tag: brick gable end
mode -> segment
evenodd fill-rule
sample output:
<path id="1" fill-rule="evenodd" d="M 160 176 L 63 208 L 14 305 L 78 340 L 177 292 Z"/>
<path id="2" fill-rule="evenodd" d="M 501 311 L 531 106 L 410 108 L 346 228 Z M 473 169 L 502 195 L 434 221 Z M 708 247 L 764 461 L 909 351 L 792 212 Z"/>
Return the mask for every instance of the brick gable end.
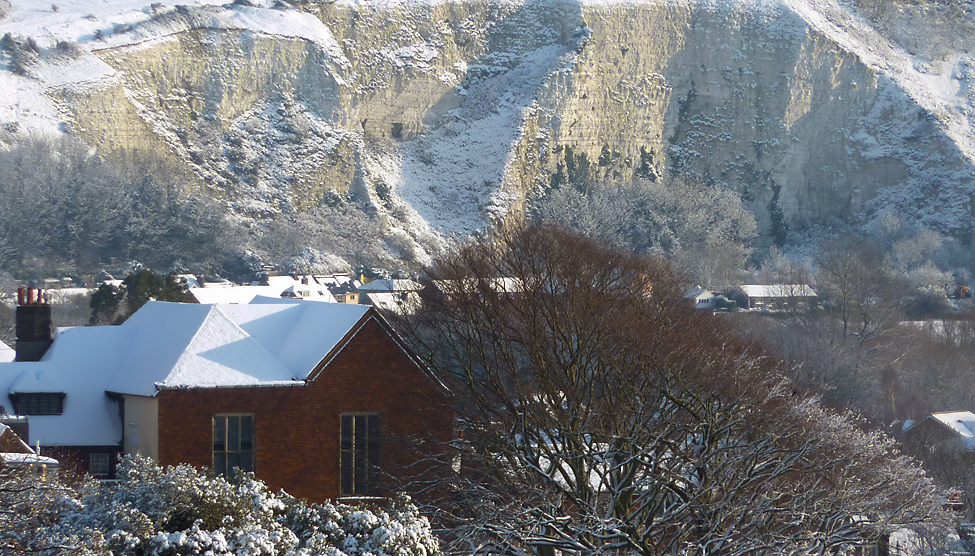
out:
<path id="1" fill-rule="evenodd" d="M 164 465 L 187 463 L 202 468 L 212 467 L 212 415 L 227 413 L 254 414 L 256 474 L 274 490 L 281 488 L 293 495 L 315 501 L 338 498 L 339 494 L 339 454 L 340 414 L 356 412 L 378 412 L 382 414 L 383 469 L 395 476 L 413 475 L 418 469 L 431 470 L 424 466 L 414 466 L 425 450 L 417 448 L 442 446 L 452 435 L 452 414 L 450 402 L 444 393 L 402 349 L 376 319 L 370 318 L 332 359 L 317 378 L 302 386 L 278 386 L 164 390 L 159 392 L 159 464 Z"/>

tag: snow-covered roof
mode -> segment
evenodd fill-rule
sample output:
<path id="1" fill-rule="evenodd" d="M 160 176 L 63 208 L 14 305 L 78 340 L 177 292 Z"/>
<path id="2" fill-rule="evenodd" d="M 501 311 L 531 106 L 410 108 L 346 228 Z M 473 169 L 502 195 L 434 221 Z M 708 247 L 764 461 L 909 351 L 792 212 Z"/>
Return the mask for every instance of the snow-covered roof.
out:
<path id="1" fill-rule="evenodd" d="M 293 281 L 286 284 L 276 284 L 267 286 L 255 285 L 225 287 L 227 286 L 215 287 L 191 288 L 188 290 L 200 304 L 249 304 L 256 296 L 278 297 L 287 288 L 293 285 Z"/>
<path id="2" fill-rule="evenodd" d="M 906 432 L 917 427 L 922 423 L 931 420 L 935 421 L 953 432 L 968 450 L 975 450 L 975 413 L 968 411 L 956 411 L 950 412 L 931 413 L 927 418 L 918 421 L 912 421 L 906 422 L 902 430 Z"/>
<path id="3" fill-rule="evenodd" d="M 378 292 L 394 292 L 419 291 L 423 289 L 422 285 L 414 280 L 402 279 L 378 279 L 362 285 L 358 287 L 359 292 L 365 293 Z"/>
<path id="4" fill-rule="evenodd" d="M 33 466 L 38 466 L 43 465 L 51 467 L 59 466 L 58 460 L 44 456 L 40 456 L 34 453 L 20 453 L 0 452 L 0 460 L 4 465 L 12 467 Z"/>
<path id="5" fill-rule="evenodd" d="M 939 421 L 949 427 L 961 436 L 965 438 L 975 438 L 975 415 L 970 411 L 958 411 L 952 412 L 931 413 L 931 417 Z"/>
<path id="6" fill-rule="evenodd" d="M 48 289 L 44 291 L 48 296 L 51 304 L 67 304 L 75 301 L 80 297 L 91 294 L 94 290 L 89 288 L 81 287 L 72 287 L 68 288 Z"/>
<path id="7" fill-rule="evenodd" d="M 408 293 L 384 292 L 368 292 L 366 304 L 374 306 L 381 310 L 398 314 L 409 314 L 414 312 L 420 305 L 420 299 L 416 294 Z"/>
<path id="8" fill-rule="evenodd" d="M 471 290 L 478 287 L 482 284 L 486 284 L 495 291 L 501 293 L 519 293 L 524 292 L 526 288 L 524 283 L 520 278 L 503 277 L 499 278 L 485 278 L 483 279 L 471 278 L 459 280 L 434 280 L 433 283 L 439 290 L 448 295 Z"/>
<path id="9" fill-rule="evenodd" d="M 153 397 L 159 389 L 264 385 L 300 385 L 369 312 L 369 306 L 280 300 L 280 302 L 243 305 L 202 305 L 150 301 L 120 326 L 80 327 L 59 330 L 54 343 L 40 362 L 0 364 L 0 390 L 4 393 L 55 392 L 66 393 L 62 416 L 31 415 L 31 441 L 39 440 L 42 445 L 118 445 L 122 434 L 117 408 L 106 392 Z"/>
<path id="10" fill-rule="evenodd" d="M 816 297 L 817 295 L 813 289 L 809 286 L 804 284 L 771 284 L 767 285 L 742 285 L 741 288 L 745 295 L 751 298 L 777 298 L 800 297 Z"/>
<path id="11" fill-rule="evenodd" d="M 327 302 L 336 302 L 334 297 L 326 286 L 319 284 L 308 285 L 310 284 L 299 283 L 286 288 L 281 294 L 282 297 L 312 301 Z"/>
<path id="12" fill-rule="evenodd" d="M 3 342 L 0 342 L 0 363 L 12 362 L 15 358 L 15 351 Z"/>
<path id="13" fill-rule="evenodd" d="M 709 299 L 717 296 L 707 289 L 698 286 L 687 290 L 684 295 L 685 299 Z"/>

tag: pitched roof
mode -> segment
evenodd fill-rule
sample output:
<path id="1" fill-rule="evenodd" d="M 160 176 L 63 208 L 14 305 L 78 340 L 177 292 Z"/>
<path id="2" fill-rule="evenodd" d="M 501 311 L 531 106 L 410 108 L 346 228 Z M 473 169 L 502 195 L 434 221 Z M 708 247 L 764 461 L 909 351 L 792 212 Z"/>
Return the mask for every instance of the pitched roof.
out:
<path id="1" fill-rule="evenodd" d="M 381 310 L 397 314 L 411 314 L 416 311 L 420 304 L 420 300 L 418 294 L 409 292 L 370 292 L 365 294 L 365 304 L 373 306 Z"/>
<path id="2" fill-rule="evenodd" d="M 363 293 L 382 292 L 395 292 L 418 291 L 423 289 L 422 284 L 413 280 L 403 279 L 377 279 L 358 287 L 358 291 Z"/>
<path id="3" fill-rule="evenodd" d="M 939 421 L 952 429 L 960 436 L 967 438 L 975 438 L 975 415 L 970 411 L 958 411 L 952 412 L 931 413 L 931 417 Z"/>
<path id="4" fill-rule="evenodd" d="M 926 418 L 914 423 L 905 429 L 906 432 L 916 427 L 925 421 L 932 420 L 952 431 L 964 444 L 966 448 L 970 450 L 975 449 L 975 415 L 970 411 L 956 411 L 948 412 L 932 413 Z"/>
<path id="5" fill-rule="evenodd" d="M 189 291 L 200 304 L 249 304 L 256 296 L 279 296 L 290 284 L 284 285 L 277 282 L 273 285 L 222 286 L 217 287 L 190 288 Z"/>
<path id="6" fill-rule="evenodd" d="M 813 289 L 809 286 L 804 284 L 771 284 L 767 285 L 742 285 L 741 288 L 744 294 L 749 297 L 774 298 L 801 297 L 816 297 L 817 295 Z"/>
<path id="7" fill-rule="evenodd" d="M 700 286 L 696 286 L 687 290 L 684 295 L 684 299 L 689 299 L 693 298 L 696 299 L 700 298 L 709 299 L 717 296 L 713 292 Z"/>
<path id="8" fill-rule="evenodd" d="M 122 433 L 117 408 L 105 392 L 154 397 L 159 389 L 301 384 L 319 365 L 368 316 L 369 306 L 295 301 L 241 305 L 207 305 L 150 302 L 120 326 L 82 327 L 60 330 L 54 343 L 40 362 L 0 364 L 0 391 L 5 393 L 60 392 L 67 393 L 62 416 L 31 416 L 31 436 L 44 444 L 67 445 L 111 445 L 120 443 Z"/>

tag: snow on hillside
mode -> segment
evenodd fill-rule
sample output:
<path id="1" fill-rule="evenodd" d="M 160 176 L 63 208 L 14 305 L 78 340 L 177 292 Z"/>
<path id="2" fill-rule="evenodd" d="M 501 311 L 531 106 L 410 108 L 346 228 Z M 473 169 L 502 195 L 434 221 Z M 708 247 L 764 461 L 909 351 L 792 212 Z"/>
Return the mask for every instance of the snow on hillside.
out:
<path id="1" fill-rule="evenodd" d="M 62 87 L 83 88 L 100 86 L 115 79 L 115 71 L 91 53 L 101 49 L 153 40 L 189 28 L 187 21 L 171 18 L 176 24 L 164 29 L 152 17 L 178 6 L 218 6 L 226 3 L 218 0 L 70 0 L 50 2 L 35 0 L 12 0 L 8 16 L 0 21 L 0 34 L 33 39 L 41 50 L 40 60 L 31 67 L 29 76 L 15 75 L 9 63 L 0 72 L 0 124 L 28 133 L 50 135 L 67 130 L 67 117 L 50 92 Z M 196 27 L 248 30 L 262 34 L 304 39 L 317 44 L 335 61 L 342 65 L 348 64 L 340 47 L 324 24 L 312 15 L 292 10 L 269 9 L 270 1 L 256 0 L 250 3 L 256 7 L 236 6 L 232 9 L 192 12 L 197 18 L 206 13 L 206 20 L 193 22 Z M 78 53 L 72 56 L 55 56 L 55 48 L 59 42 L 78 45 Z"/>
<path id="2" fill-rule="evenodd" d="M 395 187 L 399 195 L 436 229 L 467 234 L 482 228 L 486 225 L 484 218 L 502 181 L 506 164 L 523 123 L 522 107 L 530 106 L 538 84 L 557 67 L 571 65 L 574 56 L 570 49 L 561 45 L 547 45 L 519 58 L 522 62 L 511 71 L 457 88 L 468 102 L 446 114 L 439 127 L 406 145 L 391 167 L 381 170 L 377 177 Z M 492 111 L 484 113 L 484 106 L 494 107 Z"/>
<path id="3" fill-rule="evenodd" d="M 968 91 L 966 68 L 972 66 L 973 58 L 961 54 L 939 61 L 924 60 L 910 54 L 902 48 L 885 38 L 838 0 L 782 0 L 812 27 L 848 51 L 859 57 L 860 61 L 877 72 L 890 78 L 920 106 L 937 117 L 943 129 L 955 142 L 968 159 L 975 160 L 975 132 L 972 125 L 975 117 L 975 96 Z"/>
<path id="4" fill-rule="evenodd" d="M 0 22 L 0 34 L 33 38 L 42 52 L 25 76 L 14 74 L 10 62 L 0 71 L 0 141 L 4 132 L 55 134 L 70 129 L 67 113 L 58 104 L 56 91 L 61 88 L 96 88 L 117 81 L 116 71 L 95 56 L 100 49 L 152 42 L 189 28 L 231 29 L 306 40 L 318 45 L 343 70 L 352 65 L 326 25 L 313 15 L 298 10 L 272 8 L 273 0 L 249 0 L 250 6 L 225 4 L 225 0 L 27 0 L 11 0 L 11 10 Z M 385 151 L 366 153 L 368 181 L 387 184 L 425 221 L 441 232 L 470 233 L 484 226 L 484 216 L 493 210 L 514 145 L 522 134 L 523 115 L 546 76 L 572 66 L 575 54 L 572 45 L 555 41 L 514 52 L 492 53 L 508 60 L 493 74 L 495 59 L 472 60 L 459 74 L 475 75 L 471 68 L 487 69 L 484 79 L 467 80 L 455 90 L 465 101 L 415 138 L 386 147 Z M 972 175 L 931 164 L 931 160 L 910 151 L 909 140 L 919 120 L 932 114 L 937 126 L 958 148 L 949 155 L 975 162 L 975 94 L 969 91 L 975 59 L 960 50 L 942 60 L 921 59 L 880 34 L 841 0 L 579 0 L 575 5 L 608 6 L 645 3 L 699 7 L 707 10 L 793 14 L 880 75 L 881 91 L 872 119 L 886 119 L 885 108 L 903 106 L 904 94 L 919 107 L 917 113 L 871 129 L 890 129 L 889 134 L 901 138 L 900 147 L 851 125 L 851 140 L 858 142 L 866 156 L 894 157 L 911 166 L 911 185 L 885 192 L 876 202 L 875 212 L 886 206 L 902 209 L 917 204 L 926 183 L 972 184 Z M 943 228 L 958 229 L 969 213 L 966 198 L 945 187 L 945 200 L 920 218 L 944 224 Z M 444 0 L 338 0 L 345 5 L 397 8 L 405 5 L 436 4 Z M 406 46 L 389 54 L 396 59 L 416 59 L 416 67 L 437 51 Z M 78 45 L 78 52 L 70 56 L 55 53 L 60 41 Z M 175 11 L 177 5 L 195 7 L 178 17 L 157 17 Z M 500 0 L 499 5 L 525 6 L 524 0 Z M 342 75 L 334 75 L 342 87 Z M 449 83 L 453 74 L 442 78 Z"/>

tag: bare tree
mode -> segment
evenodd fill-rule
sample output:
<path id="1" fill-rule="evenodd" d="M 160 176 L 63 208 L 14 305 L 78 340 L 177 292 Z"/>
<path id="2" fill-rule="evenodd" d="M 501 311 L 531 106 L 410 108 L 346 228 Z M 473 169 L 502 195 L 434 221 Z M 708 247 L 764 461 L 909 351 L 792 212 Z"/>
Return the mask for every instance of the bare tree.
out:
<path id="1" fill-rule="evenodd" d="M 453 550 L 489 554 L 550 554 L 556 549 L 590 554 L 623 551 L 645 554 L 743 554 L 753 551 L 820 553 L 860 539 L 866 529 L 878 533 L 906 524 L 933 526 L 942 518 L 934 488 L 881 434 L 862 432 L 845 417 L 825 411 L 817 402 L 794 394 L 775 359 L 725 330 L 721 320 L 696 314 L 684 305 L 676 275 L 659 259 L 630 256 L 552 226 L 505 229 L 489 242 L 465 244 L 430 270 L 433 283 L 415 320 L 407 323 L 417 348 L 458 397 L 457 405 L 464 432 L 463 472 L 454 479 L 452 497 L 441 504 L 445 520 L 452 524 Z"/>
<path id="2" fill-rule="evenodd" d="M 890 271 L 881 251 L 857 238 L 847 238 L 831 244 L 820 253 L 817 261 L 819 269 L 819 283 L 827 289 L 842 324 L 842 339 L 854 338 L 861 347 L 878 339 L 900 321 L 902 312 L 899 303 L 901 291 Z"/>

